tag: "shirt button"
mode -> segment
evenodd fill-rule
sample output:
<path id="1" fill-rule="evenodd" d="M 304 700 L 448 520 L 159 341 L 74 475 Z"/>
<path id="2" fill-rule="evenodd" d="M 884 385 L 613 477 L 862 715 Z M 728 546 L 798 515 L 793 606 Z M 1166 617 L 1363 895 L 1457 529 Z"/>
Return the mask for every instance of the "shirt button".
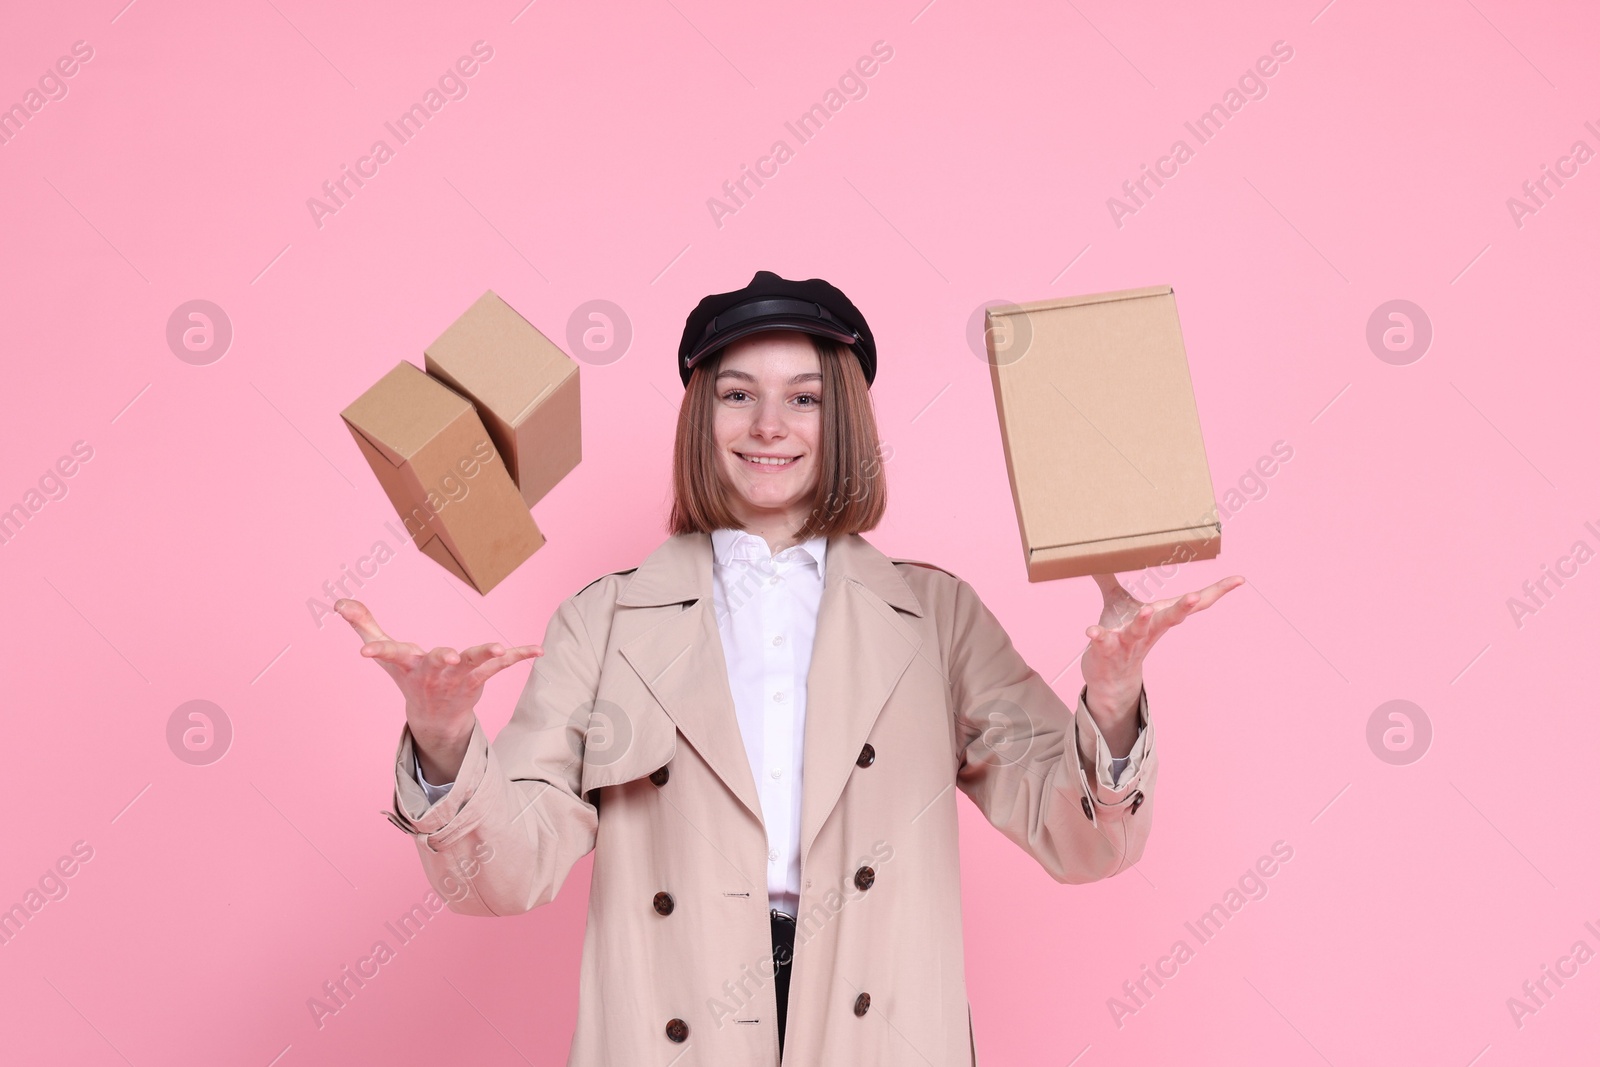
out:
<path id="1" fill-rule="evenodd" d="M 783 635 L 778 635 L 773 638 L 772 643 L 775 646 L 780 646 L 783 642 Z"/>
<path id="2" fill-rule="evenodd" d="M 780 768 L 773 768 L 770 773 L 772 778 L 776 779 L 781 778 L 782 772 Z"/>
<path id="3" fill-rule="evenodd" d="M 773 694 L 773 700 L 780 703 L 784 701 L 785 698 L 783 692 L 779 691 Z"/>
<path id="4" fill-rule="evenodd" d="M 775 849 L 769 851 L 768 856 L 769 861 L 774 862 L 778 861 L 778 853 Z"/>

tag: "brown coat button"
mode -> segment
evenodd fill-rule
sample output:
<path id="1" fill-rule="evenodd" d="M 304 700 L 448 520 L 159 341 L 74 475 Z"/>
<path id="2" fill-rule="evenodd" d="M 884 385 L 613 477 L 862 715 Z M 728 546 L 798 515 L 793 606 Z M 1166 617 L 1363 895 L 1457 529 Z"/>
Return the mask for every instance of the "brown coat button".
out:
<path id="1" fill-rule="evenodd" d="M 669 778 L 669 769 L 666 765 L 649 774 L 650 781 L 659 787 L 665 785 Z"/>
<path id="2" fill-rule="evenodd" d="M 1081 804 L 1085 817 L 1093 821 L 1093 812 L 1091 803 L 1087 795 L 1081 798 Z"/>
<path id="3" fill-rule="evenodd" d="M 865 743 L 856 761 L 857 766 L 863 768 L 869 767 L 875 762 L 875 748 L 869 743 Z"/>
<path id="4" fill-rule="evenodd" d="M 1129 809 L 1129 814 L 1131 815 L 1137 812 L 1144 799 L 1144 794 L 1140 791 L 1136 791 Z"/>
<path id="5" fill-rule="evenodd" d="M 673 1018 L 668 1021 L 665 1028 L 666 1036 L 675 1043 L 683 1043 L 687 1038 L 689 1030 L 687 1023 L 680 1018 Z"/>
<path id="6" fill-rule="evenodd" d="M 854 1014 L 859 1017 L 865 1015 L 869 1009 L 871 1000 L 870 995 L 863 991 L 856 999 L 854 1003 Z"/>
<path id="7" fill-rule="evenodd" d="M 653 899 L 653 904 L 656 911 L 663 916 L 671 914 L 674 909 L 674 901 L 671 895 L 664 891 L 656 893 Z"/>
<path id="8" fill-rule="evenodd" d="M 862 866 L 854 873 L 854 886 L 863 891 L 870 889 L 875 880 L 875 870 L 869 866 Z"/>

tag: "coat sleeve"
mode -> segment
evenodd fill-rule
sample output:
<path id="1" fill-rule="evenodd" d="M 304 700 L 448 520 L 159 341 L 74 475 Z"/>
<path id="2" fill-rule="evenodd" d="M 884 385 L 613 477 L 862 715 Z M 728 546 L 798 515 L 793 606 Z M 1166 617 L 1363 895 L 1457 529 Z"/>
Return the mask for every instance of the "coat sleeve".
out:
<path id="1" fill-rule="evenodd" d="M 1113 786 L 1105 741 L 1087 709 L 1085 685 L 1073 710 L 1015 650 L 1008 634 L 966 581 L 958 579 L 945 652 L 958 747 L 957 783 L 993 825 L 1032 856 L 1059 883 L 1081 883 L 1113 876 L 1140 859 L 1151 828 L 1152 804 L 1158 764 L 1146 693 L 1141 689 L 1138 712 L 1140 731 L 1120 780 Z"/>
<path id="2" fill-rule="evenodd" d="M 403 727 L 396 757 L 394 807 L 383 814 L 396 826 L 413 837 L 428 880 L 454 912 L 486 916 L 522 913 L 553 900 L 575 862 L 594 848 L 598 817 L 597 808 L 579 795 L 584 740 L 599 678 L 598 658 L 571 597 L 554 614 L 513 715 L 491 745 L 476 716 L 464 762 L 449 792 L 431 804 L 414 776 L 414 743 L 408 727 Z"/>

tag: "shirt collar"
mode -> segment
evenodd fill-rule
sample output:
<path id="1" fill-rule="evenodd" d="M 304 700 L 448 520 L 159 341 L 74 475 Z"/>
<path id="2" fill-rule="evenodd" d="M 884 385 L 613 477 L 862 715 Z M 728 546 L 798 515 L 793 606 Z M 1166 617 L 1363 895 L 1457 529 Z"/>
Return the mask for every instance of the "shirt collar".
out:
<path id="1" fill-rule="evenodd" d="M 736 559 L 763 561 L 770 560 L 772 556 L 764 539 L 745 530 L 724 528 L 713 530 L 710 534 L 715 562 L 720 566 L 727 566 Z M 798 543 L 794 548 L 807 555 L 816 563 L 819 577 L 825 577 L 825 563 L 827 551 L 827 539 L 825 535 L 818 534 Z"/>

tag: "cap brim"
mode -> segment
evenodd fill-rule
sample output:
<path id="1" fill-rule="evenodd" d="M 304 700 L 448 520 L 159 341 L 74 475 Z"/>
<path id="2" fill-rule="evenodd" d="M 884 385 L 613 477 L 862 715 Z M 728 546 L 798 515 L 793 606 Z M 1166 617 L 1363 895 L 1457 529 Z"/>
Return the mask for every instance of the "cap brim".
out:
<path id="1" fill-rule="evenodd" d="M 846 345 L 855 345 L 858 340 L 857 334 L 846 330 L 836 329 L 814 319 L 800 319 L 790 316 L 769 316 L 747 322 L 726 331 L 719 332 L 701 342 L 690 354 L 685 362 L 686 367 L 691 368 L 704 358 L 737 340 L 756 333 L 777 330 L 795 330 L 818 336 L 827 337 Z"/>

